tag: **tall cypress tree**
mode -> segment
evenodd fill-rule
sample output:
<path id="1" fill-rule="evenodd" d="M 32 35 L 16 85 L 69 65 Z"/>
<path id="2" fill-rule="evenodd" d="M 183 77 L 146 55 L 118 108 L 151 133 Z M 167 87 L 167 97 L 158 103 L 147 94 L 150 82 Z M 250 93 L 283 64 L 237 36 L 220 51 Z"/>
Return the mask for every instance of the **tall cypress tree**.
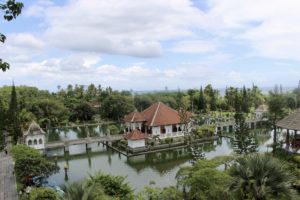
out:
<path id="1" fill-rule="evenodd" d="M 10 101 L 8 114 L 9 120 L 9 125 L 10 125 L 9 129 L 10 133 L 13 137 L 13 141 L 15 145 L 22 134 L 21 129 L 19 117 L 19 111 L 17 101 L 17 96 L 16 91 L 14 83 L 12 87 L 11 97 Z"/>
<path id="2" fill-rule="evenodd" d="M 241 104 L 242 102 L 241 108 L 243 112 L 248 113 L 249 111 L 249 105 L 250 99 L 248 99 L 248 96 L 247 91 L 244 85 L 242 92 L 242 100 Z"/>
<path id="3" fill-rule="evenodd" d="M 2 149 L 4 142 L 4 132 L 6 121 L 6 110 L 4 106 L 3 102 L 0 98 L 0 150 Z"/>
<path id="4" fill-rule="evenodd" d="M 206 105 L 203 91 L 203 90 L 201 85 L 199 97 L 198 107 L 200 111 L 202 111 L 206 109 Z"/>

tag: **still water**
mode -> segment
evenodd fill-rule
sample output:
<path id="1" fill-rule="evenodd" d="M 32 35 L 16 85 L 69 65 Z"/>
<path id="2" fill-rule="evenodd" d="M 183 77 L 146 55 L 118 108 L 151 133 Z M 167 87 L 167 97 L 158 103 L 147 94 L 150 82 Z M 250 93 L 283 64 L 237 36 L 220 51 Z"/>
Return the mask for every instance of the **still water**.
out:
<path id="1" fill-rule="evenodd" d="M 53 182 L 59 185 L 69 183 L 86 178 L 89 174 L 93 174 L 100 171 L 114 175 L 120 175 L 125 176 L 130 185 L 138 191 L 149 184 L 150 181 L 155 181 L 156 185 L 162 187 L 176 184 L 175 176 L 180 167 L 186 165 L 190 165 L 192 157 L 191 153 L 188 148 L 184 148 L 156 153 L 131 157 L 127 158 L 127 157 L 107 148 L 101 144 L 95 143 L 91 145 L 91 152 L 86 153 L 85 145 L 78 145 L 70 146 L 69 150 L 70 152 L 68 159 L 62 157 L 58 159 L 57 163 L 60 168 L 60 172 L 50 177 L 49 176 L 49 181 Z M 220 138 L 217 140 L 198 145 L 207 159 L 223 155 L 229 155 L 234 152 L 234 141 L 229 138 Z M 88 131 L 90 135 L 99 135 L 104 133 L 103 128 L 98 126 L 96 127 L 89 127 L 89 130 L 82 128 L 66 130 L 56 130 L 48 134 L 48 140 L 59 140 L 65 137 L 72 139 L 86 136 Z M 271 151 L 271 148 L 267 146 L 272 143 L 271 133 L 267 133 L 265 134 L 255 134 L 255 141 L 257 146 L 257 150 L 261 152 Z M 63 156 L 63 149 L 56 149 L 46 152 L 49 157 L 54 155 Z M 65 175 L 64 167 L 65 163 L 68 163 L 69 168 L 67 178 Z"/>

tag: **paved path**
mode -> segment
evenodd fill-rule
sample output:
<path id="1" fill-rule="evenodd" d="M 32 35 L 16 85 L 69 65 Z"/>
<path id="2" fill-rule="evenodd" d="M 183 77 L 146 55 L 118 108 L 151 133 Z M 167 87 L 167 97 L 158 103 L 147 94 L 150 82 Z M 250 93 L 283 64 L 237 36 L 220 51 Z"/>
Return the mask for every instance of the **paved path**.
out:
<path id="1" fill-rule="evenodd" d="M 4 153 L 5 152 L 0 152 L 0 200 L 15 200 L 19 199 L 17 197 L 16 185 L 15 176 L 13 175 L 13 171 L 12 158 Z"/>

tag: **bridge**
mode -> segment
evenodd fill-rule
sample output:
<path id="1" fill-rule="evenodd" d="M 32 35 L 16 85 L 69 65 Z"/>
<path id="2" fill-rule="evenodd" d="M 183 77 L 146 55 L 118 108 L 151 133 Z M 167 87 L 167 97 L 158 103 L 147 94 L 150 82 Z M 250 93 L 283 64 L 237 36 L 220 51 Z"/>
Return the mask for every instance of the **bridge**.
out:
<path id="1" fill-rule="evenodd" d="M 64 126 L 54 127 L 50 127 L 50 129 L 57 129 L 70 128 L 85 127 L 91 126 L 104 125 L 113 124 L 117 122 L 113 122 L 109 121 L 108 122 L 104 122 L 92 123 L 76 124 L 73 124 Z"/>
<path id="2" fill-rule="evenodd" d="M 86 150 L 90 149 L 89 144 L 93 143 L 97 143 L 112 142 L 120 140 L 124 138 L 124 135 L 104 135 L 106 136 L 95 137 L 91 137 L 75 139 L 68 139 L 60 141 L 50 142 L 49 142 L 45 144 L 45 150 L 59 148 L 64 148 L 64 153 L 69 152 L 69 146 L 76 145 L 85 144 L 86 146 Z"/>

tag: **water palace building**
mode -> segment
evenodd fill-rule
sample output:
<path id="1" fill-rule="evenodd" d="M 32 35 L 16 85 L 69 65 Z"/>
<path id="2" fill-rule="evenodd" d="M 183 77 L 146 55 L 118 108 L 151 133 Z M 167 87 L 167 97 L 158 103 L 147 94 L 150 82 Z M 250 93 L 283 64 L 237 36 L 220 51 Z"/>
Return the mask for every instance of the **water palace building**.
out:
<path id="1" fill-rule="evenodd" d="M 28 146 L 34 148 L 42 152 L 45 148 L 46 138 L 45 134 L 46 134 L 41 128 L 34 120 L 30 125 L 27 131 L 23 133 L 24 143 Z"/>
<path id="2" fill-rule="evenodd" d="M 157 136 L 161 139 L 171 137 L 179 137 L 184 135 L 184 131 L 191 132 L 191 123 L 189 119 L 191 118 L 192 114 L 191 112 L 187 112 L 181 117 L 180 113 L 176 110 L 171 108 L 163 103 L 159 102 L 152 105 L 143 111 L 139 112 L 135 111 L 127 115 L 124 119 L 126 130 L 126 135 L 127 135 L 126 139 L 130 139 L 129 135 L 130 136 L 133 131 L 138 130 L 139 134 L 144 134 L 150 137 Z M 135 133 L 134 136 L 137 137 L 137 133 Z"/>

